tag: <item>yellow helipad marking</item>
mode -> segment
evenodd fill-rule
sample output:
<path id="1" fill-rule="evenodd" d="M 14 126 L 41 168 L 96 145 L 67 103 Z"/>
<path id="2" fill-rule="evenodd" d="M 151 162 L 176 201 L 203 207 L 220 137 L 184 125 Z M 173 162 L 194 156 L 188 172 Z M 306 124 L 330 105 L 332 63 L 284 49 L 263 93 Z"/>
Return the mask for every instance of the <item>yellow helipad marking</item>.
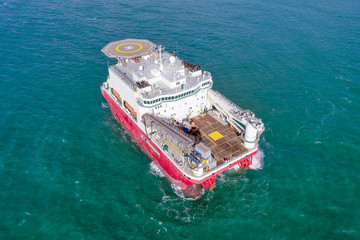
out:
<path id="1" fill-rule="evenodd" d="M 217 131 L 215 131 L 207 135 L 210 137 L 215 141 L 216 141 L 224 137 L 222 134 Z"/>
<path id="2" fill-rule="evenodd" d="M 121 53 L 133 53 L 141 50 L 143 47 L 141 44 L 137 43 L 123 43 L 125 44 L 121 44 L 116 47 L 116 51 L 120 52 Z M 120 47 L 125 45 L 138 45 L 139 47 L 140 48 L 132 51 L 123 51 L 119 50 L 119 46 Z"/>

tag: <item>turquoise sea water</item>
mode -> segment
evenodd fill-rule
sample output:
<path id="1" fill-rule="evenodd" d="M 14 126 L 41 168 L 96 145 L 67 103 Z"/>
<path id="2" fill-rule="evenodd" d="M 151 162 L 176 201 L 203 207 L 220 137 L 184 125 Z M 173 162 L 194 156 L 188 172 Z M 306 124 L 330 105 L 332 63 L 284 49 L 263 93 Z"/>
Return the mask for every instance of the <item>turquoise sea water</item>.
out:
<path id="1" fill-rule="evenodd" d="M 294 1 L 227 0 L 223 1 L 89 1 L 1 0 L 0 5 L 0 217 L 0 239 L 360 239 L 360 139 L 360 2 L 355 0 L 335 1 L 316 0 Z M 261 153 L 256 162 L 256 168 L 243 174 L 222 174 L 217 181 L 217 188 L 195 201 L 183 198 L 151 166 L 150 161 L 113 118 L 99 88 L 107 76 L 107 59 L 99 50 L 109 42 L 127 38 L 144 38 L 167 47 L 168 51 L 178 50 L 180 58 L 199 64 L 213 75 L 214 87 L 241 107 L 253 110 L 267 125 L 261 141 Z"/>

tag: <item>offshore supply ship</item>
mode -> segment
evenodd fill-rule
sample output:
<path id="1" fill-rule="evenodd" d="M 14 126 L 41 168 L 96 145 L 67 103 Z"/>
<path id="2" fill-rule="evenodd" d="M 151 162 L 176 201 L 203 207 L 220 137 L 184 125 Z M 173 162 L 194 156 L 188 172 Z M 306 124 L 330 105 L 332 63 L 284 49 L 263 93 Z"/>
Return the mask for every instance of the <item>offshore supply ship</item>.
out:
<path id="1" fill-rule="evenodd" d="M 181 59 L 174 53 L 165 52 L 163 47 L 143 39 L 127 39 L 109 43 L 101 51 L 107 56 L 118 60 L 116 64 L 109 67 L 108 80 L 101 85 L 101 92 L 110 106 L 112 113 L 134 140 L 162 172 L 169 181 L 179 187 L 187 195 L 195 198 L 201 195 L 204 189 L 214 189 L 217 175 L 233 167 L 248 168 L 252 163 L 252 159 L 258 150 L 258 143 L 260 136 L 265 129 L 261 119 L 256 118 L 253 112 L 242 109 L 218 92 L 211 89 L 213 85 L 212 75 L 208 72 L 201 70 L 200 65 L 195 65 Z"/>

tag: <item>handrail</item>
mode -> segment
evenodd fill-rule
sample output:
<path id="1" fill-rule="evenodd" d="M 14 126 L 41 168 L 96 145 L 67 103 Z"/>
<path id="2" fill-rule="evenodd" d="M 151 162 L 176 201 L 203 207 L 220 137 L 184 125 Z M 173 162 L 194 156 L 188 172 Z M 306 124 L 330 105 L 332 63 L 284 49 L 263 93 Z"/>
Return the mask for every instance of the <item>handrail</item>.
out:
<path id="1" fill-rule="evenodd" d="M 227 116 L 227 117 L 237 121 L 245 126 L 249 123 L 253 125 L 257 130 L 260 134 L 264 131 L 264 124 L 263 124 L 261 119 L 256 118 L 254 113 L 249 110 L 244 110 L 235 104 L 220 93 L 211 89 L 208 91 L 209 95 L 209 99 L 212 103 L 213 105 L 218 106 L 220 107 L 220 111 Z"/>
<path id="2" fill-rule="evenodd" d="M 124 81 L 127 85 L 135 90 L 136 88 L 136 87 L 135 83 L 120 70 L 118 69 L 116 65 L 112 66 L 111 65 L 111 69 L 117 74 L 120 75 L 121 79 L 124 80 Z"/>

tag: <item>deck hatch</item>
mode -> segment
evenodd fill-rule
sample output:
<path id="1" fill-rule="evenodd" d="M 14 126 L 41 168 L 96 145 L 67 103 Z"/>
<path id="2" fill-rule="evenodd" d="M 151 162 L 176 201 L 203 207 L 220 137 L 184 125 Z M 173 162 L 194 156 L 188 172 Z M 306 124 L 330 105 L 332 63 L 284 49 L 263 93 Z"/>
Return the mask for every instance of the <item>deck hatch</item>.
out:
<path id="1" fill-rule="evenodd" d="M 220 132 L 216 131 L 213 132 L 207 135 L 210 137 L 215 141 L 216 141 L 224 137 Z"/>

